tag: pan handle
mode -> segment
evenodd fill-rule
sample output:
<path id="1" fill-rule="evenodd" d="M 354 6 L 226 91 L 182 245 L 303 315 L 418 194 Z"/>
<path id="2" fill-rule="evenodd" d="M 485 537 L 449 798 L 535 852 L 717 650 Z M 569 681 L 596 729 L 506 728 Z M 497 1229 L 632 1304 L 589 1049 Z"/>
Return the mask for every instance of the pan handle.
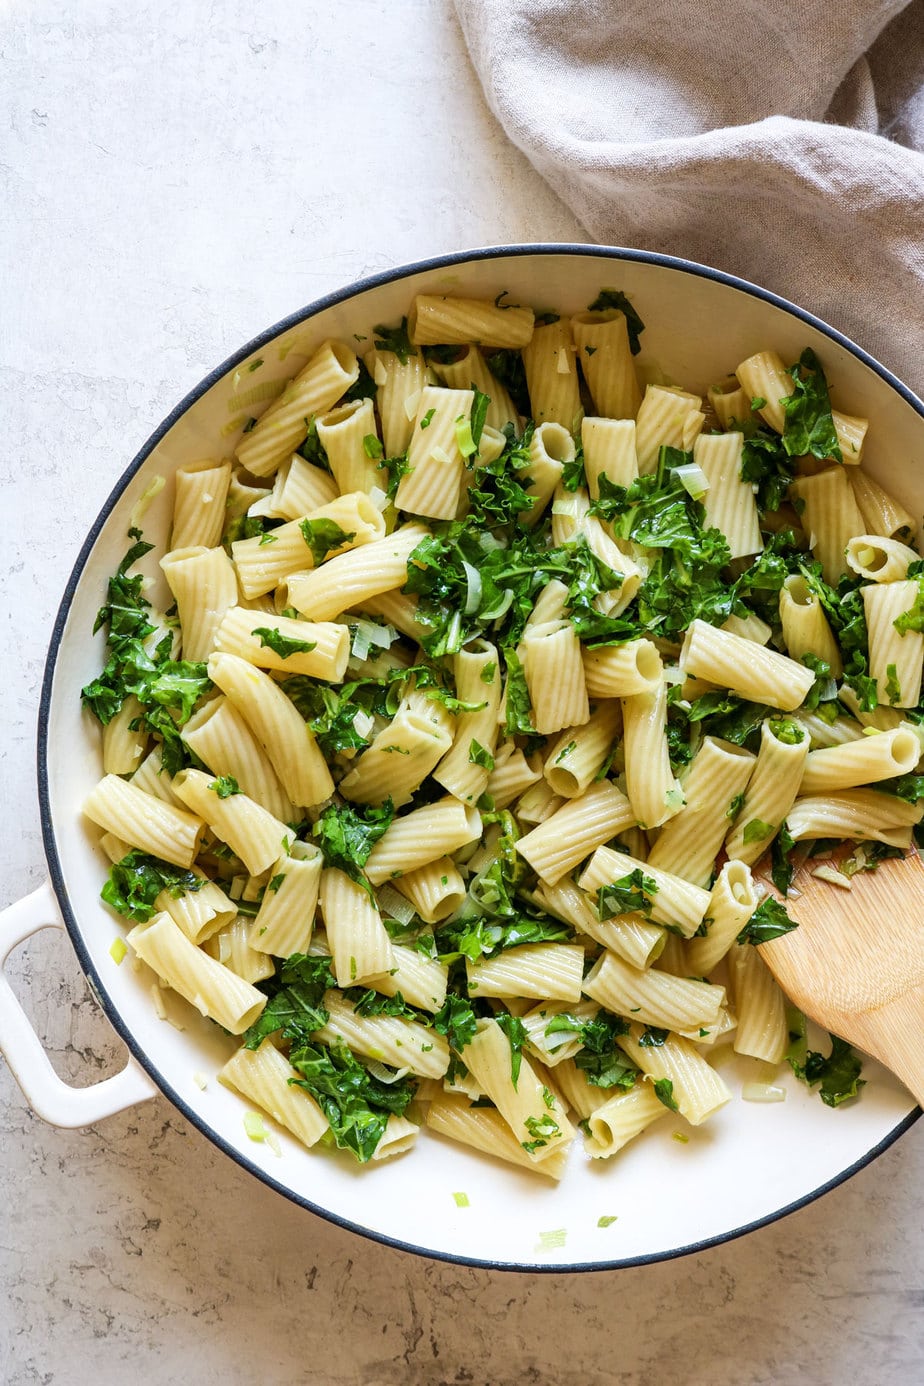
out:
<path id="1" fill-rule="evenodd" d="M 11 950 L 33 934 L 46 927 L 64 928 L 57 902 L 49 884 L 45 885 L 0 913 L 0 1049 L 33 1111 L 44 1120 L 59 1127 L 74 1128 L 86 1126 L 155 1096 L 158 1090 L 141 1067 L 131 1056 L 120 1073 L 89 1087 L 75 1088 L 61 1080 L 54 1071 L 38 1037 L 2 971 Z"/>

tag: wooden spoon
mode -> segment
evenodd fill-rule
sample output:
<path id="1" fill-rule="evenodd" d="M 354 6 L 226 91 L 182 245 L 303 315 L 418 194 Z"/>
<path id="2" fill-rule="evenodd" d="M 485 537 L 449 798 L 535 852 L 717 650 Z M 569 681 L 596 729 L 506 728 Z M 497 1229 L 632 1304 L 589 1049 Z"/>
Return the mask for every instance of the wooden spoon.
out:
<path id="1" fill-rule="evenodd" d="M 924 863 L 916 851 L 904 857 L 884 860 L 875 871 L 853 874 L 849 891 L 811 875 L 819 860 L 808 859 L 793 878 L 793 890 L 801 893 L 786 903 L 790 916 L 800 927 L 759 947 L 762 956 L 788 997 L 813 1021 L 883 1062 L 904 1084 L 924 1107 Z"/>

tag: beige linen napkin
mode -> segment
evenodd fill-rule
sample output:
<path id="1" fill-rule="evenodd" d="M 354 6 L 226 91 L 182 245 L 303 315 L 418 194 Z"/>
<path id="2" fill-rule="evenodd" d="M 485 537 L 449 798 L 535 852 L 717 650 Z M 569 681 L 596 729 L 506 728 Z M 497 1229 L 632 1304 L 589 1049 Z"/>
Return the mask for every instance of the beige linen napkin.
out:
<path id="1" fill-rule="evenodd" d="M 683 255 L 751 279 L 801 304 L 843 330 L 924 396 L 924 0 L 799 0 L 661 0 L 456 0 L 457 11 L 488 101 L 506 131 L 571 207 L 595 240 Z"/>

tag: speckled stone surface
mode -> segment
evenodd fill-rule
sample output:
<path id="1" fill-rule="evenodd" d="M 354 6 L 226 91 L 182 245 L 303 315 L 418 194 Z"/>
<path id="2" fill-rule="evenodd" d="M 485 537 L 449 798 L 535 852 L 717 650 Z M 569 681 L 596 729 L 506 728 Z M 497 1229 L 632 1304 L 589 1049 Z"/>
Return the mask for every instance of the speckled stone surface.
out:
<path id="1" fill-rule="evenodd" d="M 443 0 L 223 3 L 9 1 L 0 8 L 0 226 L 3 272 L 0 356 L 5 554 L 1 569 L 0 906 L 19 898 L 44 877 L 33 764 L 38 689 L 52 615 L 84 533 L 128 460 L 177 399 L 237 344 L 311 298 L 361 275 L 428 254 L 497 241 L 587 239 L 579 224 L 496 128 L 480 97 L 450 5 Z M 161 1099 L 82 1131 L 56 1131 L 34 1118 L 0 1062 L 0 1379 L 7 1386 L 125 1382 L 345 1386 L 628 1384 L 907 1383 L 924 1378 L 923 1123 L 843 1187 L 781 1222 L 708 1253 L 650 1267 L 581 1277 L 507 1275 L 429 1262 L 371 1244 L 294 1208 L 238 1169 Z M 66 939 L 46 931 L 15 955 L 8 971 L 59 1072 L 81 1084 L 120 1067 L 120 1046 L 89 995 Z"/>

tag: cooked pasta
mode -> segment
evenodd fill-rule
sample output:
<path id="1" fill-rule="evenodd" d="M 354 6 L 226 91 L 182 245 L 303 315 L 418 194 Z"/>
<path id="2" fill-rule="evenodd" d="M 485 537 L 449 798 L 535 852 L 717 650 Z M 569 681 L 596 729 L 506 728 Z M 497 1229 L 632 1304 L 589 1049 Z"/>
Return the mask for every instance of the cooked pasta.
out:
<path id="1" fill-rule="evenodd" d="M 784 999 L 754 946 L 798 923 L 765 889 L 765 853 L 784 896 L 793 844 L 852 839 L 867 867 L 885 850 L 908 848 L 919 827 L 924 599 L 911 515 L 858 466 L 868 422 L 830 408 L 822 367 L 810 351 L 790 365 L 767 344 L 719 385 L 652 384 L 651 361 L 635 364 L 642 324 L 625 295 L 608 289 L 590 306 L 536 316 L 530 306 L 421 293 L 400 323 L 370 325 L 363 368 L 347 342 L 320 342 L 240 440 L 234 456 L 189 457 L 177 468 L 169 547 L 158 558 L 176 608 L 160 610 L 136 565 L 149 547 L 136 536 L 100 610 L 107 662 L 83 698 L 103 726 L 101 779 L 83 805 L 111 867 L 102 898 L 131 924 L 128 943 L 178 997 L 241 1042 L 218 1076 L 307 1146 L 340 1146 L 363 1163 L 412 1154 L 419 1127 L 558 1181 L 575 1143 L 596 1160 L 613 1157 L 669 1110 L 696 1126 L 732 1098 L 712 1059 L 727 1044 L 747 1062 L 780 1063 L 787 1041 Z"/>

